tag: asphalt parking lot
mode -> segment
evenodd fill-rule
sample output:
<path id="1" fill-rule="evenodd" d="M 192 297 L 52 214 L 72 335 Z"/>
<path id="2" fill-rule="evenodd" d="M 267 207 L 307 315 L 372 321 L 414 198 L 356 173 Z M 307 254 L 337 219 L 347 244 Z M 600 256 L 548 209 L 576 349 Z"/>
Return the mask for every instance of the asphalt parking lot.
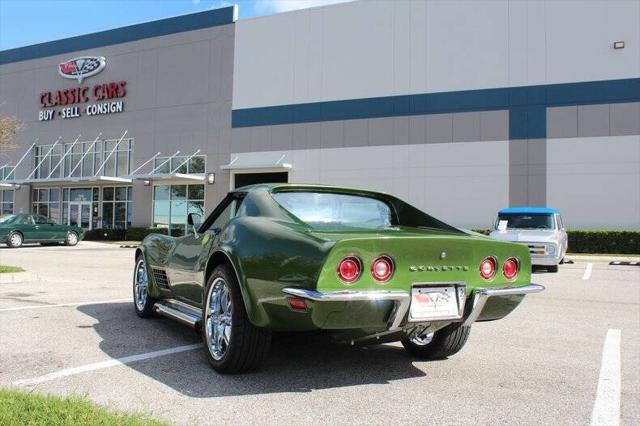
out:
<path id="1" fill-rule="evenodd" d="M 603 422 L 614 421 L 618 409 L 621 424 L 640 424 L 640 266 L 608 266 L 606 258 L 576 258 L 574 264 L 562 265 L 558 274 L 536 273 L 532 281 L 546 286 L 546 292 L 528 296 L 518 309 L 502 321 L 474 324 L 469 341 L 461 353 L 445 361 L 423 362 L 408 356 L 399 344 L 352 348 L 307 335 L 276 336 L 268 363 L 257 373 L 234 376 L 219 376 L 208 365 L 195 332 L 168 319 L 140 320 L 133 311 L 130 280 L 133 267 L 133 249 L 84 241 L 76 247 L 27 247 L 16 250 L 0 248 L 0 263 L 21 266 L 28 271 L 22 278 L 0 280 L 0 385 L 63 395 L 77 394 L 116 410 L 142 411 L 175 424 L 251 423 L 256 424 L 360 423 L 441 424 L 590 424 L 593 414 Z"/>

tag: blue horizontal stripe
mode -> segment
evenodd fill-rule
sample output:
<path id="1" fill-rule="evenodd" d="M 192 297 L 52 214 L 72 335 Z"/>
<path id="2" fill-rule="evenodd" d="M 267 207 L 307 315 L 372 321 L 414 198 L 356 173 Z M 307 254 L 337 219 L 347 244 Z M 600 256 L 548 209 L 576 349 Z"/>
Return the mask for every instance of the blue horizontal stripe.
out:
<path id="1" fill-rule="evenodd" d="M 640 101 L 640 78 L 505 88 L 485 89 L 358 99 L 240 109 L 232 110 L 232 127 L 237 128 L 259 126 L 373 118 L 495 110 L 509 110 L 509 139 L 534 139 L 546 137 L 546 107 Z"/>
<path id="2" fill-rule="evenodd" d="M 233 23 L 235 9 L 231 6 L 223 8 L 133 25 L 110 30 L 17 48 L 0 51 L 0 65 L 27 60 L 95 48 L 134 41 L 142 39 L 219 26 Z"/>

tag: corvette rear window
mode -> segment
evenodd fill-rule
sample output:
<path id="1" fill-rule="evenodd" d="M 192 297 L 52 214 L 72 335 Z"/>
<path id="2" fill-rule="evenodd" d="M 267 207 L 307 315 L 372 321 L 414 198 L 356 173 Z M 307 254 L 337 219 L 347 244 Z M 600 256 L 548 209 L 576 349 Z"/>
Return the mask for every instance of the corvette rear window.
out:
<path id="1" fill-rule="evenodd" d="M 393 220 L 393 214 L 391 208 L 384 202 L 374 198 L 364 196 L 322 192 L 299 192 L 279 192 L 273 194 L 273 198 L 285 209 L 302 221 L 316 228 L 326 230 L 344 228 L 378 229 L 392 226 Z"/>

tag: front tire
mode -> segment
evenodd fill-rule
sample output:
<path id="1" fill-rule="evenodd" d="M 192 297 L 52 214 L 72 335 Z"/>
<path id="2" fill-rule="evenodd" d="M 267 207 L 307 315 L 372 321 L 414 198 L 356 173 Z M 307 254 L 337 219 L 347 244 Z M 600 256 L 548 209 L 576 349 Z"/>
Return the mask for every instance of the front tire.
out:
<path id="1" fill-rule="evenodd" d="M 149 284 L 147 271 L 144 259 L 142 256 L 137 256 L 136 261 L 133 278 L 133 294 L 134 308 L 137 315 L 142 318 L 148 318 L 154 316 L 153 307 L 156 300 L 151 297 L 148 292 L 148 284 Z"/>
<path id="2" fill-rule="evenodd" d="M 73 231 L 69 231 L 71 232 L 68 232 L 66 237 L 65 240 L 65 245 L 69 246 L 73 246 L 77 245 L 79 239 L 77 233 Z"/>
<path id="3" fill-rule="evenodd" d="M 8 237 L 7 242 L 7 246 L 11 248 L 18 248 L 22 246 L 23 242 L 23 235 L 19 232 L 12 232 Z"/>
<path id="4" fill-rule="evenodd" d="M 401 343 L 408 352 L 417 357 L 425 359 L 442 359 L 454 355 L 462 349 L 468 338 L 470 331 L 470 327 L 463 326 L 462 323 L 453 323 L 429 335 L 415 337 L 411 339 L 408 338 L 402 339 Z"/>
<path id="5" fill-rule="evenodd" d="M 207 282 L 205 293 L 205 308 L 203 312 L 202 327 L 202 335 L 209 363 L 218 373 L 240 373 L 253 370 L 260 366 L 267 357 L 271 341 L 271 331 L 264 329 L 258 328 L 251 324 L 246 312 L 239 285 L 234 272 L 227 264 L 216 267 Z"/>

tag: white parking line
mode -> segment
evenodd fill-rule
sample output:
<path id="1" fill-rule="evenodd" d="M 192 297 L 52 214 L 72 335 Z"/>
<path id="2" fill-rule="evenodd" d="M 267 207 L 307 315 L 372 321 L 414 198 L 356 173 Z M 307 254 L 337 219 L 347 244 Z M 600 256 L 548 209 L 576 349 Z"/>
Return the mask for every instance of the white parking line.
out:
<path id="1" fill-rule="evenodd" d="M 585 271 L 582 277 L 582 280 L 589 280 L 591 276 L 593 265 L 592 263 L 588 263 L 586 266 Z"/>
<path id="2" fill-rule="evenodd" d="M 46 305 L 31 305 L 15 307 L 7 308 L 0 308 L 0 312 L 16 311 L 34 309 L 40 309 L 61 307 L 102 304 L 113 303 L 128 302 L 132 301 L 131 297 L 126 299 L 115 299 L 98 301 L 78 302 L 60 304 Z"/>
<path id="3" fill-rule="evenodd" d="M 13 385 L 20 386 L 30 386 L 39 384 L 61 378 L 72 376 L 86 372 L 98 370 L 122 365 L 126 365 L 135 362 L 192 350 L 203 347 L 201 343 L 182 346 L 151 352 L 100 362 L 85 365 L 61 370 L 35 378 L 19 380 L 13 383 Z"/>
<path id="4" fill-rule="evenodd" d="M 620 421 L 620 393 L 621 389 L 620 352 L 621 331 L 610 329 L 607 333 L 604 344 L 601 366 L 596 398 L 592 412 L 591 425 L 619 425 Z"/>

